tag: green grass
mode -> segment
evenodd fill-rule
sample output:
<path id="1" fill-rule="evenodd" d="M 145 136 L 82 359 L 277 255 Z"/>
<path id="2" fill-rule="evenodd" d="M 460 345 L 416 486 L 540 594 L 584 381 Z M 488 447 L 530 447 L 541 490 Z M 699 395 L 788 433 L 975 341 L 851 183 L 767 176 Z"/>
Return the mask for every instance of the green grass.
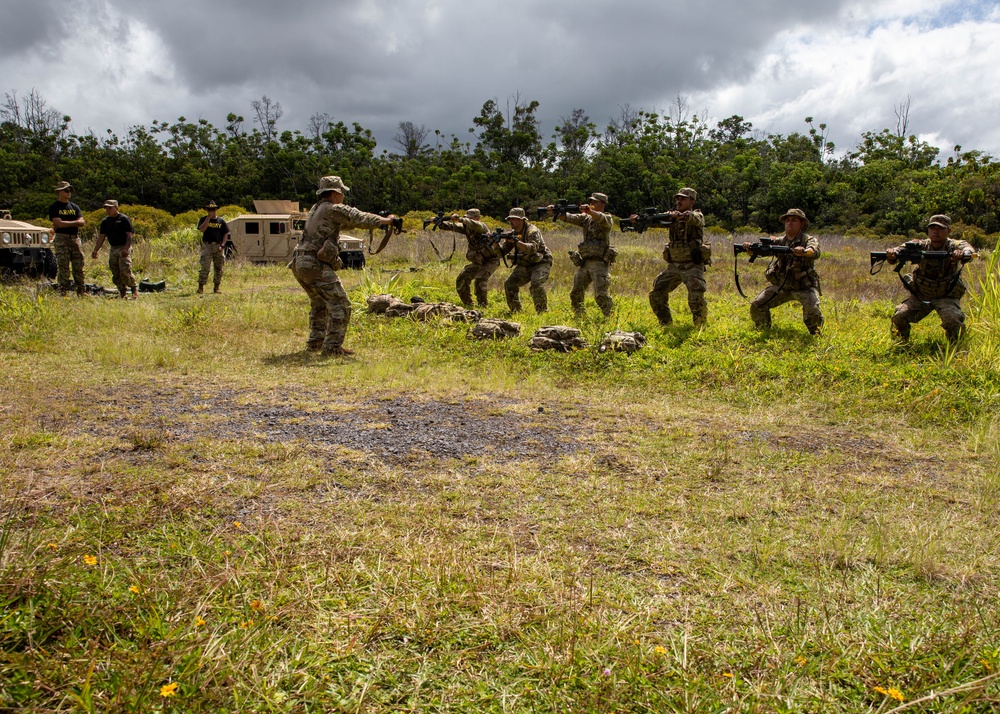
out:
<path id="1" fill-rule="evenodd" d="M 644 297 L 661 263 L 657 232 L 628 238 L 613 272 L 616 314 L 605 322 L 588 295 L 588 317 L 575 323 L 568 301 L 574 234 L 548 231 L 555 258 L 548 315 L 521 312 L 522 338 L 493 344 L 466 340 L 468 326 L 381 319 L 364 313 L 364 297 L 381 292 L 452 301 L 459 264 L 434 264 L 425 242 L 399 239 L 364 272 L 341 273 L 356 308 L 347 341 L 357 356 L 334 361 L 306 353 L 307 300 L 284 266 L 229 264 L 221 295 L 195 296 L 197 258 L 184 236 L 166 238 L 145 260 L 171 289 L 133 301 L 57 297 L 24 283 L 0 288 L 0 709 L 35 711 L 634 711 L 885 712 L 912 703 L 908 711 L 987 712 L 997 707 L 1000 445 L 996 258 L 969 266 L 969 337 L 959 350 L 948 349 L 934 315 L 915 327 L 912 346 L 899 350 L 890 340 L 888 319 L 902 289 L 894 275 L 867 276 L 868 243 L 824 237 L 824 335 L 809 337 L 795 304 L 778 309 L 769 335 L 753 330 L 721 242 L 710 278 L 710 325 L 693 330 L 682 287 L 675 295 L 677 326 L 659 329 Z M 592 347 L 572 354 L 532 353 L 527 338 L 542 324 L 579 324 Z M 602 334 L 615 328 L 643 330 L 650 345 L 632 356 L 596 352 Z M 490 316 L 504 317 L 500 269 L 492 284 Z M 465 452 L 448 452 L 449 433 L 478 438 Z M 760 286 L 762 267 L 743 263 L 743 285 Z M 103 262 L 88 263 L 88 279 L 110 284 Z M 417 446 L 385 451 L 413 436 Z"/>

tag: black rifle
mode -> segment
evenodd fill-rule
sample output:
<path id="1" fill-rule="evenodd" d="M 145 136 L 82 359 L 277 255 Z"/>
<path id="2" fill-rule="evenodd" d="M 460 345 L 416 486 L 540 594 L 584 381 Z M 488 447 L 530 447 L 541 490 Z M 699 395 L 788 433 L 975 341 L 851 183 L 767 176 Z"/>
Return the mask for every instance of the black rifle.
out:
<path id="1" fill-rule="evenodd" d="M 396 216 L 391 223 L 382 227 L 384 232 L 379 247 L 373 251 L 372 247 L 375 228 L 369 230 L 368 254 L 373 255 L 380 253 L 386 246 L 393 235 L 405 232 L 403 225 L 403 218 Z M 383 218 L 386 218 L 393 214 L 388 211 L 381 211 L 376 214 Z"/>
<path id="2" fill-rule="evenodd" d="M 734 253 L 734 258 L 743 253 L 747 253 L 750 255 L 749 262 L 752 263 L 759 257 L 772 257 L 776 255 L 788 254 L 792 254 L 792 247 L 779 244 L 776 239 L 768 237 L 762 237 L 759 241 L 750 245 L 749 249 L 743 247 L 743 245 L 738 243 L 733 245 Z"/>
<path id="3" fill-rule="evenodd" d="M 560 215 L 564 216 L 570 212 L 575 212 L 579 210 L 580 204 L 572 204 L 568 203 L 567 199 L 559 199 L 553 207 L 553 221 Z M 537 220 L 543 220 L 548 214 L 548 208 L 544 206 L 537 208 Z"/>
<path id="4" fill-rule="evenodd" d="M 923 250 L 919 241 L 907 241 L 902 249 L 896 253 L 895 272 L 899 273 L 906 263 L 918 263 L 924 259 L 943 260 L 951 257 L 953 253 L 946 251 L 927 251 Z M 878 252 L 872 251 L 870 255 L 871 274 L 875 274 L 881 270 L 875 271 L 875 266 L 883 262 L 887 262 L 887 252 Z"/>
<path id="5" fill-rule="evenodd" d="M 630 221 L 628 217 L 620 219 L 620 230 L 623 232 L 636 232 L 641 234 L 650 228 L 658 227 L 661 228 L 668 228 L 680 217 L 674 212 L 659 212 L 657 207 L 647 207 L 639 214 L 634 222 Z"/>
<path id="6" fill-rule="evenodd" d="M 429 225 L 433 225 L 432 230 L 438 230 L 441 224 L 449 219 L 451 217 L 446 217 L 443 211 L 442 212 L 438 212 L 434 218 L 422 220 L 423 226 L 423 230 L 427 230 Z"/>
<path id="7" fill-rule="evenodd" d="M 517 233 L 513 229 L 505 231 L 501 228 L 497 226 L 492 233 L 486 235 L 485 239 L 489 241 L 490 245 L 497 246 L 501 252 L 501 257 L 505 266 L 509 268 L 516 264 L 517 252 Z M 513 259 L 515 263 L 508 262 L 508 255 L 511 250 L 503 251 L 503 244 L 509 241 L 514 241 L 512 261 Z"/>

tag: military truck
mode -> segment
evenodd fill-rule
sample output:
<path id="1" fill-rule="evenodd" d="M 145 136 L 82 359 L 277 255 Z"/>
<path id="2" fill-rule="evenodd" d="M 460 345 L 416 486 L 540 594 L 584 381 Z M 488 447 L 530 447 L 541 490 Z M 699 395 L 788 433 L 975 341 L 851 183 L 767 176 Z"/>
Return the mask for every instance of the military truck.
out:
<path id="1" fill-rule="evenodd" d="M 43 228 L 24 222 L 11 219 L 5 211 L 0 218 L 0 277 L 7 278 L 20 275 L 36 278 L 44 277 L 55 279 L 57 272 L 57 264 L 52 248 L 54 232 L 51 228 Z"/>
<path id="2" fill-rule="evenodd" d="M 241 215 L 228 221 L 233 253 L 254 262 L 288 262 L 302 234 L 308 214 L 301 211 L 299 204 L 293 201 L 273 200 L 254 200 L 255 214 Z M 341 234 L 339 241 L 342 261 L 345 267 L 359 269 L 365 266 L 364 243 L 363 239 Z"/>

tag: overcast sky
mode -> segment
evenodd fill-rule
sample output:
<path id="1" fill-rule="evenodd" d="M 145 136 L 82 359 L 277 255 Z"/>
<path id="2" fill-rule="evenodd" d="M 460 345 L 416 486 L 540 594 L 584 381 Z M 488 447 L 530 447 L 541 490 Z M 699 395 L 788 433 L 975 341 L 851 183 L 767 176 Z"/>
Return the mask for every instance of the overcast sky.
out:
<path id="1" fill-rule="evenodd" d="M 310 116 L 318 112 L 374 130 L 381 148 L 396 149 L 391 140 L 400 120 L 471 140 L 468 130 L 486 99 L 515 96 L 537 101 L 546 140 L 560 118 L 582 107 L 601 131 L 623 106 L 665 111 L 682 95 L 691 112 L 718 120 L 737 113 L 768 132 L 807 131 L 804 116 L 826 123 L 839 150 L 853 147 L 863 131 L 895 127 L 894 107 L 911 97 L 910 130 L 950 155 L 955 144 L 1000 156 L 1000 0 L 706 0 L 696 3 L 667 0 L 508 0 L 505 4 L 484 0 L 85 0 L 0 0 L 0 92 L 40 92 L 50 107 L 72 116 L 73 131 L 122 131 L 131 124 L 204 118 L 221 127 L 230 111 L 251 119 L 250 101 L 267 95 L 284 109 L 279 129 L 306 129 Z"/>

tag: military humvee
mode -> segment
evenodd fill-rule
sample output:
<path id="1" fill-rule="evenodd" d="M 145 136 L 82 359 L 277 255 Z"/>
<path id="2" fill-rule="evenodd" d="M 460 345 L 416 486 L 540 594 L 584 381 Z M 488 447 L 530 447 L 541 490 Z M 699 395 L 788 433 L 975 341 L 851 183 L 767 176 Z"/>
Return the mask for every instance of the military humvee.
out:
<path id="1" fill-rule="evenodd" d="M 51 247 L 54 233 L 52 229 L 38 227 L 27 223 L 6 218 L 0 218 L 0 276 L 5 277 L 24 275 L 35 278 L 42 277 L 55 278 L 57 273 L 57 263 Z"/>
<path id="2" fill-rule="evenodd" d="M 254 262 L 288 262 L 305 226 L 308 213 L 302 212 L 297 202 L 278 200 L 254 200 L 254 207 L 257 213 L 242 215 L 228 221 L 233 253 Z M 339 241 L 342 261 L 346 268 L 362 269 L 365 264 L 364 243 L 362 239 L 342 234 Z"/>

